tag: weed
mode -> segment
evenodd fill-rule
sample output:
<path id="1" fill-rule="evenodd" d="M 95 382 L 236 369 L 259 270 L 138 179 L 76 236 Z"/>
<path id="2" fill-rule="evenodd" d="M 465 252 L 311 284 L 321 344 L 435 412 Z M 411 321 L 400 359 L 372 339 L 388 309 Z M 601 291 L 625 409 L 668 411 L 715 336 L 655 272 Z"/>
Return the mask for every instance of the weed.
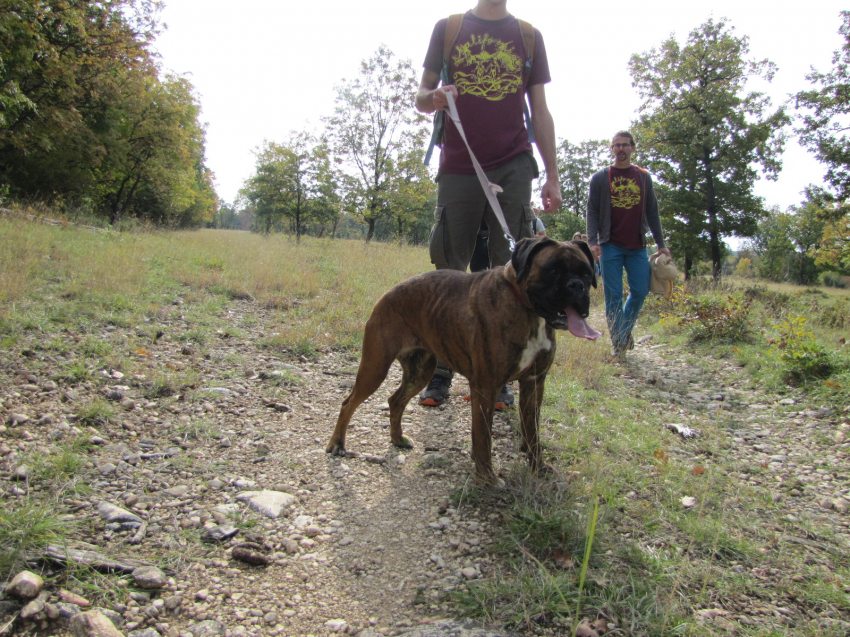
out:
<path id="1" fill-rule="evenodd" d="M 96 399 L 80 407 L 77 412 L 78 419 L 83 425 L 98 426 L 102 426 L 108 423 L 115 415 L 115 409 L 112 404 L 101 398 Z"/>
<path id="2" fill-rule="evenodd" d="M 20 567 L 24 555 L 28 552 L 45 546 L 49 543 L 62 537 L 67 529 L 67 523 L 59 520 L 50 506 L 26 502 L 19 504 L 14 501 L 8 502 L 0 511 L 0 578 L 4 578 L 12 571 Z"/>
<path id="3" fill-rule="evenodd" d="M 737 342 L 746 339 L 752 327 L 748 319 L 752 302 L 751 298 L 738 295 L 719 296 L 700 298 L 684 293 L 673 295 L 675 313 L 662 313 L 663 319 L 689 329 L 689 335 L 692 340 L 723 341 Z"/>
<path id="4" fill-rule="evenodd" d="M 773 338 L 767 339 L 771 347 L 770 352 L 780 359 L 793 380 L 803 382 L 829 376 L 834 367 L 831 356 L 826 351 L 816 340 L 813 334 L 805 328 L 806 318 L 799 317 L 783 321 L 773 326 L 774 331 L 778 334 Z"/>
<path id="5" fill-rule="evenodd" d="M 73 362 L 66 366 L 64 370 L 56 378 L 73 384 L 84 382 L 93 379 L 93 373 L 86 363 L 78 360 Z"/>

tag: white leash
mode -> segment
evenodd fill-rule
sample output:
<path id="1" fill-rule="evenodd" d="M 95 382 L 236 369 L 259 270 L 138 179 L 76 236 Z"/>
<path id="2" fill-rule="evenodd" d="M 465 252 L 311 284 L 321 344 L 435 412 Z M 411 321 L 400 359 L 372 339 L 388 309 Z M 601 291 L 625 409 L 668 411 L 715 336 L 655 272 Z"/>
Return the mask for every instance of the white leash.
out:
<path id="1" fill-rule="evenodd" d="M 515 247 L 515 241 L 508 227 L 496 195 L 498 192 L 502 192 L 502 188 L 496 184 L 490 183 L 483 170 L 475 156 L 469 144 L 459 118 L 452 92 L 446 92 L 449 108 L 449 114 L 466 146 L 469 153 L 477 175 L 484 191 L 485 195 L 495 214 L 500 224 L 505 237 L 509 242 L 511 252 L 513 252 Z"/>

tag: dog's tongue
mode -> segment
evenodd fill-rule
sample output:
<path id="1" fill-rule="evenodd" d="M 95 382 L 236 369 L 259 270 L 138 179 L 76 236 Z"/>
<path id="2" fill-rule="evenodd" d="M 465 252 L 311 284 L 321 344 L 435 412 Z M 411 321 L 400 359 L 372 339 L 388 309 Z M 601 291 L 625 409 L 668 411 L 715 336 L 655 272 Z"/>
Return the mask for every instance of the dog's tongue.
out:
<path id="1" fill-rule="evenodd" d="M 568 318 L 568 329 L 571 334 L 576 337 L 583 338 L 594 341 L 600 337 L 601 333 L 592 328 L 577 312 L 574 308 L 568 307 L 565 311 Z"/>

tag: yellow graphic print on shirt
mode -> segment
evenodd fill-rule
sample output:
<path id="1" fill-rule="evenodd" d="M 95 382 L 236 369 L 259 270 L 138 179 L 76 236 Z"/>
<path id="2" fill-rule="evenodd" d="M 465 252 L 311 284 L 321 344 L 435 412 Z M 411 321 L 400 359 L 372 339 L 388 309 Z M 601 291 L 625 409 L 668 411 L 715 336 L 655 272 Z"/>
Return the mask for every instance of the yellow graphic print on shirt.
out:
<path id="1" fill-rule="evenodd" d="M 639 204 L 641 196 L 640 187 L 636 180 L 625 177 L 614 177 L 611 182 L 612 198 L 612 206 L 618 208 L 629 209 Z"/>
<path id="2" fill-rule="evenodd" d="M 508 94 L 517 92 L 522 83 L 522 58 L 514 53 L 513 43 L 506 43 L 491 37 L 487 34 L 479 36 L 473 34 L 469 42 L 456 46 L 457 55 L 453 56 L 453 62 L 456 68 L 454 82 L 460 94 L 468 94 L 494 101 L 502 100 Z"/>

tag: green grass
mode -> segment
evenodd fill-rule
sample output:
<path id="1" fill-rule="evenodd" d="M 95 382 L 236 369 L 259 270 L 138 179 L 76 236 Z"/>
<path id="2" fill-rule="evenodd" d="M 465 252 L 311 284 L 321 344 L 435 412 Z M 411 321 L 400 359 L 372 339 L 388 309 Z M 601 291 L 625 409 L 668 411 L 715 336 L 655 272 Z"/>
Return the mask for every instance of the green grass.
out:
<path id="1" fill-rule="evenodd" d="M 67 522 L 59 520 L 55 515 L 52 507 L 27 501 L 21 502 L 7 501 L 0 511 L 0 579 L 5 579 L 22 566 L 24 557 L 28 552 L 45 547 L 48 543 L 60 541 L 67 533 Z"/>
<path id="2" fill-rule="evenodd" d="M 470 487 L 454 496 L 455 504 L 491 516 L 494 544 L 485 548 L 495 567 L 485 578 L 457 585 L 448 598 L 449 612 L 537 633 L 572 634 L 580 621 L 604 618 L 618 625 L 611 635 L 726 635 L 725 629 L 694 617 L 703 608 L 784 605 L 797 609 L 795 628 L 775 623 L 773 614 L 757 625 L 734 624 L 739 635 L 841 635 L 823 621 L 850 617 L 848 557 L 782 539 L 798 535 L 834 549 L 842 541 L 814 518 L 790 522 L 766 489 L 753 487 L 728 473 L 744 471 L 768 484 L 772 473 L 761 466 L 730 466 L 730 435 L 746 426 L 739 404 L 722 413 L 693 408 L 687 414 L 635 384 L 634 370 L 605 364 L 608 345 L 559 335 L 557 356 L 547 381 L 542 417 L 544 455 L 553 472 L 532 477 L 521 460 L 503 467 L 508 488 L 499 494 Z M 57 358 L 55 381 L 91 393 L 111 384 L 100 370 L 121 370 L 126 384 L 164 411 L 177 402 L 226 410 L 228 402 L 204 389 L 244 378 L 246 370 L 263 371 L 264 396 L 288 400 L 310 385 L 284 365 L 318 361 L 332 351 L 341 370 L 354 373 L 365 319 L 380 294 L 405 277 L 431 269 L 426 249 L 304 238 L 299 246 L 285 237 L 261 237 L 240 232 L 98 235 L 0 220 L 0 254 L 17 254 L 27 267 L 0 260 L 0 283 L 10 279 L 1 267 L 14 268 L 15 284 L 0 293 L 0 354 L 38 372 L 44 356 Z M 850 401 L 849 355 L 840 342 L 850 321 L 847 295 L 748 284 L 742 287 L 695 287 L 686 293 L 710 307 L 732 294 L 751 299 L 745 335 L 683 325 L 677 303 L 650 299 L 641 318 L 641 331 L 650 330 L 687 365 L 710 375 L 727 362 L 743 366 L 730 380 L 730 390 L 759 389 L 799 400 L 789 411 L 828 404 L 840 412 Z M 58 441 L 49 452 L 22 457 L 33 470 L 32 485 L 56 504 L 86 488 L 85 442 Z M 769 344 L 776 322 L 803 317 L 815 343 L 835 359 L 827 377 L 790 378 L 789 362 Z M 222 434 L 213 413 L 193 412 L 189 422 L 173 421 L 166 437 L 210 445 Z M 99 398 L 75 406 L 78 427 L 112 425 L 127 415 L 114 403 Z M 47 508 L 27 507 L 32 514 L 23 544 L 34 546 L 57 533 Z M 202 474 L 221 469 L 183 453 L 159 464 L 161 471 Z M 166 560 L 178 566 L 196 546 L 196 531 L 176 533 Z M 687 422 L 702 430 L 697 440 L 680 440 L 664 428 L 671 422 Z M 14 520 L 0 531 L 0 548 L 16 545 L 9 531 L 27 514 L 14 509 L 0 513 Z M 96 575 L 81 571 L 67 576 L 87 593 L 101 584 Z M 843 466 L 828 467 L 813 448 L 805 463 L 843 473 Z M 593 292 L 594 321 L 601 327 L 602 294 Z M 243 529 L 258 524 L 251 513 L 234 520 Z M 780 573 L 766 581 L 752 575 L 755 567 Z M 251 336 L 255 355 L 268 360 L 256 362 L 242 345 Z M 801 483 L 775 487 L 785 497 Z M 516 432 L 516 413 L 503 414 Z M 682 497 L 694 497 L 695 507 L 683 507 Z M 284 457 L 279 460 L 292 470 L 298 461 Z M 9 242 L 30 246 L 26 255 Z M 796 583 L 784 574 L 801 573 Z"/>

